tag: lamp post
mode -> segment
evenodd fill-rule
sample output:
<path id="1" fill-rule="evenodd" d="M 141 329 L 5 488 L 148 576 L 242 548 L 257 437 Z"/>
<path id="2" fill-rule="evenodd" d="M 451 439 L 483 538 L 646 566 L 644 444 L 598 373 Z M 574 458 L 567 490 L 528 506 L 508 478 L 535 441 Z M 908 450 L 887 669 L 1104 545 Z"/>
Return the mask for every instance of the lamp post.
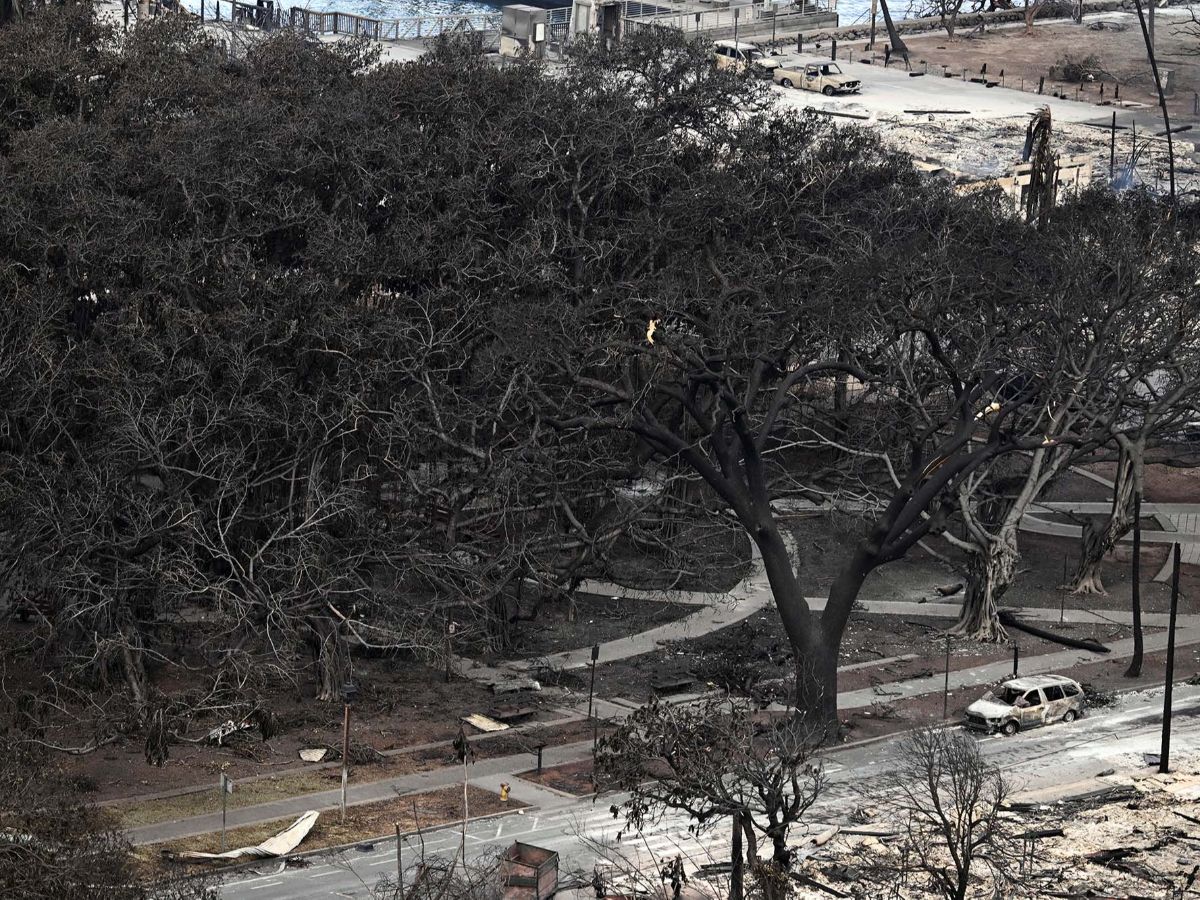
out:
<path id="1" fill-rule="evenodd" d="M 595 644 L 591 649 L 591 668 L 589 693 L 588 712 L 587 716 L 590 720 L 593 715 L 593 702 L 596 667 L 600 650 L 599 644 Z"/>
<path id="2" fill-rule="evenodd" d="M 456 634 L 457 626 L 456 622 L 450 621 L 447 626 L 445 652 L 445 674 L 444 679 L 447 684 L 451 683 L 452 671 L 452 638 Z"/>
<path id="3" fill-rule="evenodd" d="M 948 719 L 948 690 L 950 667 L 951 637 L 948 633 L 946 636 L 945 659 L 945 676 L 943 698 L 943 720 Z"/>
<path id="4" fill-rule="evenodd" d="M 348 771 L 350 708 L 357 696 L 358 689 L 352 682 L 348 681 L 342 686 L 342 693 L 344 708 L 342 753 L 342 770 L 340 815 L 343 824 L 345 820 L 347 796 Z"/>
<path id="5" fill-rule="evenodd" d="M 1179 586 L 1181 555 L 1181 545 L 1176 543 L 1173 550 L 1171 592 L 1165 679 L 1163 719 L 1159 767 L 1159 773 L 1169 773 L 1169 766 L 1174 666 L 1175 636 L 1179 594 Z"/>
<path id="6" fill-rule="evenodd" d="M 219 789 L 222 796 L 222 815 L 221 838 L 220 848 L 222 853 L 226 851 L 226 826 L 227 804 L 228 796 L 233 792 L 233 781 L 226 774 L 221 772 L 219 782 Z"/>

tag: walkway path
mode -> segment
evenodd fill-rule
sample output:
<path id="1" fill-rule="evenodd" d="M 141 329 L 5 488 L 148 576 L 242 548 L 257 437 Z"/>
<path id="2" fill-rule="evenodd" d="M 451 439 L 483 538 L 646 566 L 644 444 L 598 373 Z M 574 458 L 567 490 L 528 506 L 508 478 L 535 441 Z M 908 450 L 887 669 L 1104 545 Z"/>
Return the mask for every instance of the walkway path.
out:
<path id="1" fill-rule="evenodd" d="M 571 803 L 572 799 L 521 778 L 519 773 L 528 773 L 535 763 L 532 754 L 523 753 L 480 760 L 469 768 L 469 781 L 484 789 L 497 790 L 501 782 L 510 783 L 512 799 L 544 810 Z M 391 799 L 398 795 L 461 784 L 462 770 L 455 764 L 444 768 L 368 783 L 352 783 L 348 790 L 348 802 L 352 805 Z M 228 810 L 229 828 L 298 816 L 308 810 L 336 810 L 341 798 L 337 789 Z M 838 709 L 844 711 L 866 708 L 877 702 L 899 700 L 941 693 L 945 683 L 942 677 L 910 678 L 838 694 Z M 1132 653 L 1132 640 L 1120 640 L 1110 645 L 1111 653 L 1103 655 L 1077 650 L 1065 650 L 1021 658 L 1020 670 L 1023 675 L 1065 670 L 1081 663 L 1128 658 Z M 220 830 L 220 813 L 215 813 L 134 828 L 127 833 L 134 845 L 164 842 Z M 949 684 L 951 692 L 992 684 L 1011 674 L 1011 662 L 1004 660 L 950 672 Z M 591 759 L 592 741 L 583 741 L 570 744 L 545 747 L 543 761 L 546 768 Z M 1200 645 L 1200 616 L 1188 616 L 1189 623 L 1177 631 L 1176 647 Z M 623 705 L 598 700 L 598 715 L 618 718 L 628 715 L 631 709 Z M 1150 654 L 1166 647 L 1166 632 L 1145 636 L 1145 651 Z M 945 604 L 911 604 L 924 612 L 927 607 L 949 607 Z"/>
<path id="2" fill-rule="evenodd" d="M 580 586 L 579 591 L 631 600 L 665 600 L 700 607 L 694 613 L 652 629 L 599 644 L 599 659 L 608 663 L 652 652 L 664 643 L 697 638 L 740 621 L 771 604 L 773 597 L 757 546 L 750 541 L 752 556 L 746 576 L 729 592 L 658 591 L 634 589 L 603 581 L 588 581 Z M 592 658 L 591 646 L 487 667 L 467 658 L 456 658 L 456 667 L 465 678 L 496 687 L 525 683 L 540 668 L 570 670 L 588 667 Z M 1143 512 L 1176 530 L 1142 530 L 1143 542 L 1181 544 L 1183 563 L 1200 564 L 1200 504 L 1143 504 Z M 1037 504 L 1021 522 L 1022 531 L 1079 539 L 1082 526 L 1048 520 L 1044 514 L 1065 513 L 1092 515 L 1108 513 L 1111 504 L 1103 501 L 1049 501 Z M 957 604 L 876 601 L 862 604 L 868 614 L 956 617 L 960 611 Z M 1095 613 L 1069 609 L 1061 621 L 1080 623 L 1132 623 L 1129 613 Z M 1021 611 L 1026 618 L 1049 622 L 1060 621 L 1060 610 L 1030 609 Z M 821 611 L 827 602 L 826 597 L 807 597 L 811 609 Z M 813 504 L 801 501 L 788 507 L 794 511 L 821 509 Z M 1153 615 L 1144 616 L 1145 625 L 1162 624 Z M 1096 480 L 1111 487 L 1111 482 L 1088 473 Z M 786 535 L 791 553 L 795 551 L 790 535 Z"/>
<path id="3" fill-rule="evenodd" d="M 666 599 L 699 607 L 696 612 L 677 621 L 600 645 L 600 658 L 607 662 L 653 651 L 664 642 L 694 638 L 737 622 L 770 605 L 773 597 L 754 542 L 748 573 L 737 586 L 725 593 L 643 591 L 597 581 L 583 584 L 582 591 L 631 599 Z M 513 799 L 544 810 L 572 802 L 570 798 L 518 777 L 532 767 L 532 756 L 525 753 L 483 760 L 471 767 L 470 781 L 486 789 L 496 789 L 501 781 L 509 782 Z M 376 782 L 351 785 L 348 795 L 351 805 L 389 799 L 400 793 L 424 791 L 461 783 L 461 768 L 452 766 Z M 527 678 L 531 671 L 546 664 L 563 669 L 582 668 L 591 662 L 591 648 L 582 648 L 535 660 L 520 660 L 489 668 L 461 658 L 457 662 L 465 676 L 484 683 Z M 333 809 L 339 804 L 339 791 L 331 790 L 230 810 L 229 828 L 299 815 L 309 809 Z M 942 692 L 944 678 L 912 678 L 838 694 L 839 710 L 865 709 L 882 698 L 900 700 Z M 1064 670 L 1081 663 L 1128 658 L 1133 652 L 1133 639 L 1122 639 L 1109 645 L 1110 653 L 1102 655 L 1079 650 L 1062 650 L 1022 659 L 1022 674 Z M 1200 549 L 1200 504 L 1146 504 L 1143 511 L 1179 520 L 1180 531 L 1143 531 L 1143 540 L 1186 544 Z M 128 833 L 135 844 L 162 842 L 210 832 L 220 827 L 219 815 L 213 814 L 134 828 Z M 1020 610 L 1022 616 L 1032 621 L 1130 625 L 1130 612 L 1069 609 L 1030 608 Z M 864 613 L 878 615 L 956 618 L 960 611 L 957 603 L 877 600 L 862 603 Z M 1011 673 L 1011 664 L 1005 659 L 951 672 L 948 679 L 951 692 L 994 683 Z M 586 760 L 592 755 L 591 741 L 545 748 L 544 763 L 547 767 Z M 1022 525 L 1026 530 L 1063 536 L 1078 536 L 1078 526 L 1052 522 L 1031 514 Z M 1184 615 L 1178 617 L 1177 647 L 1200 645 L 1200 615 Z M 1037 507 L 1043 512 L 1104 513 L 1108 503 L 1047 503 Z M 596 711 L 600 717 L 621 718 L 637 705 L 628 701 L 617 703 L 597 698 Z M 1145 636 L 1145 651 L 1154 652 L 1166 647 L 1166 632 Z M 1166 614 L 1145 613 L 1142 621 L 1148 626 L 1166 626 Z M 811 597 L 806 600 L 814 611 L 823 610 L 826 597 Z M 862 664 L 843 667 L 838 671 L 860 668 Z"/>
<path id="4" fill-rule="evenodd" d="M 1142 516 L 1156 518 L 1163 529 L 1141 529 L 1141 540 L 1145 543 L 1179 544 L 1182 564 L 1200 565 L 1200 503 L 1142 503 Z M 1064 513 L 1078 515 L 1107 515 L 1111 509 L 1111 502 L 1045 501 L 1034 505 L 1031 511 L 1022 519 L 1021 529 L 1028 532 L 1080 540 L 1083 526 L 1070 522 L 1053 521 L 1045 518 L 1046 514 Z M 1171 564 L 1170 559 L 1155 577 L 1155 581 L 1164 581 L 1169 575 Z M 1120 539 L 1120 543 L 1131 544 L 1133 537 L 1131 532 Z"/>
<path id="5" fill-rule="evenodd" d="M 746 576 L 728 592 L 660 591 L 633 589 L 603 581 L 586 581 L 578 587 L 579 592 L 632 600 L 669 601 L 698 607 L 697 611 L 675 621 L 632 635 L 600 644 L 599 658 L 606 662 L 624 659 L 654 651 L 661 643 L 695 638 L 735 623 L 772 604 L 773 597 L 757 545 L 751 540 L 751 557 Z M 591 663 L 593 649 L 590 646 L 540 657 L 485 666 L 464 657 L 455 657 L 455 667 L 463 677 L 501 689 L 507 683 L 521 683 L 540 668 L 567 670 L 583 668 Z M 790 552 L 794 555 L 795 549 L 791 536 L 784 534 Z"/>

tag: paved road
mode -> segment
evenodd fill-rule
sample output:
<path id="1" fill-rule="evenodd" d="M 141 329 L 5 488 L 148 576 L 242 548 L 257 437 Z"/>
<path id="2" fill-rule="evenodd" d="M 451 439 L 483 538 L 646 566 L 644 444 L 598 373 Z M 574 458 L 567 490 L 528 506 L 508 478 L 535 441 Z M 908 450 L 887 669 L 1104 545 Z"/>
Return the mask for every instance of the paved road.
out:
<path id="1" fill-rule="evenodd" d="M 922 117 L 906 115 L 904 110 L 963 110 L 962 116 L 938 115 L 939 121 L 951 123 L 957 119 L 975 122 L 991 119 L 1027 116 L 1040 106 L 1049 106 L 1056 123 L 1093 123 L 1107 125 L 1111 120 L 1113 107 L 1056 98 L 1007 87 L 989 88 L 953 77 L 940 77 L 940 68 L 930 69 L 927 75 L 911 77 L 901 64 L 865 66 L 848 60 L 854 49 L 848 47 L 838 55 L 842 68 L 860 77 L 865 82 L 861 94 L 828 98 L 814 92 L 776 88 L 776 95 L 783 105 L 867 116 L 870 125 L 882 120 L 910 121 Z M 1156 108 L 1148 105 L 1143 107 L 1117 109 L 1119 125 L 1127 126 L 1136 122 L 1139 132 L 1160 130 L 1161 124 Z M 1086 17 L 1087 21 L 1121 19 L 1137 28 L 1136 18 L 1126 13 L 1102 13 Z M 913 72 L 925 72 L 917 58 L 921 54 L 914 52 Z M 977 69 L 971 69 L 967 77 L 977 74 Z M 817 50 L 813 55 L 819 57 L 825 54 Z M 861 53 L 854 53 L 854 59 L 861 59 Z"/>
<path id="2" fill-rule="evenodd" d="M 1116 711 L 1098 711 L 1071 725 L 1056 725 L 1011 738 L 979 737 L 981 751 L 1005 770 L 1019 791 L 1038 792 L 1091 779 L 1110 767 L 1121 773 L 1139 769 L 1141 752 L 1157 752 L 1161 722 L 1161 692 L 1140 692 L 1127 696 Z M 607 810 L 611 797 L 597 802 L 563 799 L 561 804 L 528 810 L 524 814 L 472 823 L 467 830 L 468 855 L 479 859 L 495 854 L 517 839 L 559 851 L 562 873 L 587 872 L 615 845 L 617 826 Z M 222 896 L 229 899 L 278 900 L 285 898 L 366 898 L 381 876 L 397 871 L 394 840 L 316 859 L 306 868 L 284 868 L 277 863 L 239 874 L 225 886 Z M 830 752 L 826 766 L 832 782 L 812 815 L 814 821 L 840 821 L 855 807 L 870 801 L 871 782 L 889 771 L 896 741 L 892 740 Z M 622 843 L 623 852 L 642 859 L 683 854 L 694 861 L 728 857 L 727 837 L 720 833 L 692 836 L 683 817 L 673 817 Z M 1176 759 L 1200 753 L 1200 688 L 1180 686 L 1176 689 L 1173 750 Z M 447 828 L 427 833 L 424 842 L 426 854 L 453 854 L 461 839 L 457 829 Z M 406 859 L 416 857 L 416 840 L 408 838 L 402 847 Z"/>

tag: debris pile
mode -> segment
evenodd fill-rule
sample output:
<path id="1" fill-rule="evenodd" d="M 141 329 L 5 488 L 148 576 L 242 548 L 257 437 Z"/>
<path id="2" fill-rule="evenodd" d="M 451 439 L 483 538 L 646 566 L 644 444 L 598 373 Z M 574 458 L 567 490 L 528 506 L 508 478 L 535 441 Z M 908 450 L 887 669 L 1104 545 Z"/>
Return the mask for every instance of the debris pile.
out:
<path id="1" fill-rule="evenodd" d="M 1103 785 L 1049 802 L 1011 802 L 1004 812 L 1017 827 L 1010 848 L 994 850 L 1007 856 L 1008 877 L 1018 876 L 1021 887 L 999 885 L 1003 896 L 1110 897 L 1184 896 L 1189 887 L 1200 890 L 1200 757 L 1174 758 L 1173 774 L 1147 772 L 1102 778 Z M 799 876 L 796 897 L 869 896 L 872 889 L 887 884 L 888 897 L 904 900 L 935 896 L 910 862 L 917 851 L 905 823 L 888 821 L 886 808 L 857 809 L 835 833 L 820 832 L 823 840 L 804 842 L 795 870 Z M 992 865 L 984 860 L 976 871 L 981 884 L 990 877 Z M 1141 760 L 1129 757 L 1130 766 L 1141 766 Z"/>

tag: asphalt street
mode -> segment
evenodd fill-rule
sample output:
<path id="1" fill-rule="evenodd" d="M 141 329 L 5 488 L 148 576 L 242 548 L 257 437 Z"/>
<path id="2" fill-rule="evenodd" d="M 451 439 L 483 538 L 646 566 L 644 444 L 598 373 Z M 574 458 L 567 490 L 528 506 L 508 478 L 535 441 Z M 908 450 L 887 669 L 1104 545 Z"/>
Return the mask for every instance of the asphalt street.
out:
<path id="1" fill-rule="evenodd" d="M 682 816 L 671 816 L 638 834 L 615 840 L 622 823 L 613 819 L 608 806 L 621 797 L 604 797 L 597 801 L 564 799 L 561 805 L 470 823 L 466 832 L 467 856 L 476 860 L 496 855 L 516 840 L 556 850 L 560 855 L 560 874 L 591 871 L 596 864 L 617 854 L 644 863 L 681 854 L 693 864 L 728 858 L 728 837 L 724 829 L 695 836 Z M 1048 791 L 1087 780 L 1110 768 L 1126 773 L 1143 768 L 1141 753 L 1158 751 L 1161 727 L 1162 694 L 1158 691 L 1128 694 L 1114 710 L 1095 710 L 1076 723 L 1053 725 L 1008 738 L 997 736 L 977 737 L 983 754 L 1006 772 L 1016 792 Z M 273 863 L 237 873 L 225 884 L 221 897 L 233 899 L 280 900 L 284 898 L 366 898 L 383 875 L 396 876 L 395 839 L 382 839 L 375 843 L 311 859 L 302 868 Z M 830 782 L 810 816 L 813 825 L 844 821 L 850 810 L 878 801 L 876 783 L 891 770 L 897 739 L 829 751 L 824 764 Z M 1174 699 L 1173 754 L 1178 758 L 1200 752 L 1200 688 L 1177 685 Z M 458 828 L 447 827 L 402 839 L 402 856 L 406 867 L 421 854 L 453 856 L 462 839 Z M 804 835 L 793 831 L 794 843 Z"/>

